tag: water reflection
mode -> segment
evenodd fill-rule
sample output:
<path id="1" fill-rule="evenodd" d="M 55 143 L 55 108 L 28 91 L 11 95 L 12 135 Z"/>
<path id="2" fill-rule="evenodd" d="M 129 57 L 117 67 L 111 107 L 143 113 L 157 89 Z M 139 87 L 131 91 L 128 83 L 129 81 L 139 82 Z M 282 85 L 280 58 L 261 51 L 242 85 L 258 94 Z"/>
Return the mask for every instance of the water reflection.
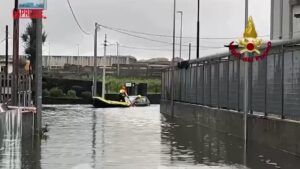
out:
<path id="1" fill-rule="evenodd" d="M 216 132 L 212 130 L 188 123 L 184 123 L 170 119 L 160 115 L 159 110 L 159 106 L 153 106 L 144 108 L 112 109 L 95 109 L 89 106 L 73 106 L 65 105 L 63 106 L 51 106 L 43 111 L 43 115 L 44 121 L 50 124 L 49 138 L 45 140 L 39 138 L 31 134 L 31 130 L 27 130 L 31 120 L 30 116 L 24 116 L 22 125 L 23 127 L 22 143 L 20 136 L 13 136 L 19 139 L 9 139 L 16 141 L 20 144 L 7 144 L 3 136 L 7 137 L 6 131 L 2 127 L 7 119 L 0 116 L 0 125 L 2 130 L 0 130 L 0 168 L 45 169 L 97 169 L 101 168 L 110 169 L 130 169 L 134 168 L 149 169 L 155 168 L 160 169 L 181 169 L 185 168 L 216 169 L 244 169 L 243 162 L 243 141 L 230 135 Z M 291 169 L 297 168 L 300 164 L 299 158 L 281 152 L 256 145 L 250 144 L 248 148 L 247 157 L 247 168 L 254 169 L 274 169 L 278 168 Z"/>
<path id="2" fill-rule="evenodd" d="M 5 113 L 1 113 L 2 118 L 0 125 L 1 129 L 0 138 L 0 168 L 20 168 L 21 166 L 21 141 L 22 127 L 21 114 L 17 111 L 12 111 Z"/>
<path id="3" fill-rule="evenodd" d="M 244 168 L 244 155 L 243 140 L 239 139 L 228 134 L 221 133 L 214 130 L 197 125 L 193 125 L 179 121 L 172 120 L 172 119 L 163 117 L 164 120 L 162 130 L 162 144 L 167 145 L 162 151 L 161 153 L 170 154 L 170 161 L 174 164 L 185 164 L 187 165 L 192 163 L 196 165 L 219 166 L 226 166 L 226 168 Z M 246 163 L 248 168 L 259 169 L 261 168 L 266 169 L 274 169 L 278 168 L 291 169 L 297 168 L 300 164 L 300 159 L 292 155 L 260 145 L 249 143 L 247 147 L 246 158 Z"/>
<path id="4" fill-rule="evenodd" d="M 202 164 L 210 166 L 221 166 L 225 164 L 233 167 L 234 168 L 240 168 L 243 161 L 243 150 L 242 141 L 236 138 L 227 136 L 223 134 L 218 133 L 212 130 L 194 125 L 182 123 L 178 123 L 169 119 L 165 119 L 163 124 L 162 131 L 162 144 L 168 145 L 166 149 L 163 149 L 163 153 L 170 154 L 170 159 L 172 163 L 177 164 L 185 163 L 186 164 Z"/>
<path id="5" fill-rule="evenodd" d="M 22 169 L 41 169 L 41 165 L 40 161 L 41 157 L 41 138 L 37 135 L 29 135 L 25 136 L 22 136 L 22 159 Z"/>
<path id="6" fill-rule="evenodd" d="M 92 122 L 93 122 L 92 127 L 92 134 L 93 132 L 92 137 L 92 161 L 93 159 L 92 167 L 95 168 L 96 166 L 96 128 L 97 118 L 96 113 L 97 112 L 93 111 Z"/>

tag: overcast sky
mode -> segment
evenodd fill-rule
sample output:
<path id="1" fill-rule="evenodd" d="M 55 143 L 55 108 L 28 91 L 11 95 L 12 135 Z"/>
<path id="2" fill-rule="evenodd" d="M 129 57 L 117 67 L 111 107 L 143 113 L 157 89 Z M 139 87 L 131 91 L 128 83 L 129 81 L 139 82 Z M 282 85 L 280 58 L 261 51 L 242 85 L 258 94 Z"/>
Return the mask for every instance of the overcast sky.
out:
<path id="1" fill-rule="evenodd" d="M 80 55 L 93 55 L 93 35 L 95 22 L 112 27 L 153 34 L 172 35 L 173 27 L 173 0 L 69 0 L 77 18 L 84 30 L 93 34 L 85 35 L 79 28 L 74 20 L 68 5 L 67 0 L 48 0 L 48 8 L 45 12 L 47 19 L 43 20 L 44 29 L 48 35 L 47 40 L 43 48 L 43 53 L 49 55 L 49 42 L 50 44 L 50 55 L 77 55 L 77 48 L 79 43 L 79 49 Z M 203 56 L 223 51 L 222 46 L 228 43 L 235 38 L 242 36 L 244 24 L 244 0 L 201 0 L 200 21 L 201 38 L 222 38 L 220 39 L 202 39 L 200 55 Z M 98 33 L 98 54 L 103 56 L 103 48 L 104 34 L 107 34 L 109 44 L 120 43 L 120 55 L 131 55 L 139 59 L 147 59 L 155 57 L 166 57 L 170 59 L 172 55 L 172 46 L 168 43 L 162 43 L 150 41 L 133 37 L 103 28 Z M 183 58 L 188 58 L 188 44 L 191 43 L 196 47 L 196 34 L 197 0 L 177 0 L 177 10 L 183 11 L 183 36 L 188 38 L 183 38 L 184 45 L 182 54 Z M 270 29 L 270 0 L 250 0 L 249 14 L 253 16 L 258 34 L 263 36 L 269 35 Z M 5 25 L 9 24 L 9 34 L 12 38 L 12 10 L 14 5 L 13 0 L 1 0 L 0 23 L 0 40 L 5 39 Z M 172 38 L 168 37 L 147 36 L 134 34 L 159 41 L 168 42 L 172 43 Z M 107 55 L 116 55 L 116 46 L 112 45 L 107 48 Z M 179 36 L 180 24 L 180 15 L 176 14 L 176 35 Z M 20 34 L 23 33 L 25 27 L 29 20 L 20 20 Z M 4 54 L 5 43 L 0 43 L 0 54 Z M 196 55 L 195 48 L 193 46 L 191 57 L 195 59 Z M 23 44 L 20 42 L 20 54 L 23 54 Z M 176 46 L 176 56 L 179 56 L 179 46 Z M 131 49 L 127 47 L 141 48 L 143 49 Z M 13 45 L 11 39 L 9 45 Z M 231 39 L 221 39 L 223 38 L 233 38 Z M 12 53 L 12 48 L 10 48 L 10 53 Z M 176 42 L 179 43 L 179 38 Z"/>

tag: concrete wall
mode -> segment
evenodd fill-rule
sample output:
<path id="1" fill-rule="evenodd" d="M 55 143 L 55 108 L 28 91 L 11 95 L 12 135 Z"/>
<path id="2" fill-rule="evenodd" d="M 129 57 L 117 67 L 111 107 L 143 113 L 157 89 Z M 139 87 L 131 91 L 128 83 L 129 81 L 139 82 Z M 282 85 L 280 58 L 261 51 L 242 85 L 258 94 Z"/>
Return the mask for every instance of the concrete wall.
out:
<path id="1" fill-rule="evenodd" d="M 88 66 L 93 66 L 94 64 L 94 57 L 92 56 L 48 56 L 44 55 L 43 58 L 43 67 L 50 68 L 50 69 L 55 68 L 60 68 L 64 67 L 65 64 L 75 65 Z M 134 63 L 137 61 L 135 57 L 131 56 L 108 56 L 104 57 L 102 56 L 98 56 L 96 60 L 98 66 L 103 66 L 104 64 L 107 66 L 111 66 L 114 64 L 127 64 Z"/>
<path id="2" fill-rule="evenodd" d="M 277 119 L 271 118 L 261 117 L 253 115 L 249 115 L 248 120 L 248 137 L 250 141 L 277 149 L 285 151 L 300 156 L 300 123 L 294 121 Z M 242 139 L 243 137 L 243 114 L 238 112 L 207 107 L 204 107 L 200 105 L 191 104 L 187 103 L 175 102 L 174 107 L 174 117 L 191 123 L 194 123 L 226 133 Z M 161 100 L 161 106 L 160 110 L 164 115 L 171 116 L 170 101 L 165 100 Z"/>

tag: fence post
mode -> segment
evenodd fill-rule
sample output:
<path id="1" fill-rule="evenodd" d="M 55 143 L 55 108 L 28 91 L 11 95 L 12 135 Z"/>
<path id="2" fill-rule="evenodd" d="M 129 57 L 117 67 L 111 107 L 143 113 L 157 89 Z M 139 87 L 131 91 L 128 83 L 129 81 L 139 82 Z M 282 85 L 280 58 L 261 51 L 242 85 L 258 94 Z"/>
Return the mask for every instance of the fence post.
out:
<path id="1" fill-rule="evenodd" d="M 196 70 L 195 74 L 195 78 L 196 76 L 195 81 L 196 79 L 195 84 L 195 91 L 196 89 L 195 94 L 196 92 L 195 99 L 195 103 L 198 104 L 198 68 L 199 66 L 198 61 L 195 67 L 195 72 Z"/>
<path id="2" fill-rule="evenodd" d="M 281 52 L 282 64 L 282 76 L 281 78 L 282 84 L 281 88 L 282 92 L 281 90 L 282 94 L 282 98 L 281 113 L 281 118 L 284 119 L 285 119 L 284 112 L 284 93 L 285 95 L 284 86 L 284 47 L 282 44 L 281 48 Z M 294 54 L 293 52 L 292 55 Z"/>
<path id="3" fill-rule="evenodd" d="M 252 87 L 253 78 L 253 62 L 250 62 L 249 65 L 250 69 L 249 67 L 249 76 L 250 74 L 249 81 L 249 110 L 250 114 L 253 114 L 253 101 L 252 103 L 253 93 L 252 95 L 253 91 L 253 85 Z"/>
<path id="4" fill-rule="evenodd" d="M 26 102 L 27 88 L 27 77 L 25 74 L 23 80 L 23 87 L 24 85 L 23 90 L 24 93 L 23 94 L 23 106 L 26 107 Z"/>
<path id="5" fill-rule="evenodd" d="M 219 86 L 220 82 L 220 68 L 221 60 L 222 60 L 220 57 L 219 62 L 217 65 L 218 65 L 217 70 L 217 87 L 218 85 L 217 93 L 218 91 L 217 95 L 218 99 L 216 100 L 218 100 L 218 104 L 216 105 L 218 105 L 218 109 L 220 109 L 220 84 Z"/>
<path id="6" fill-rule="evenodd" d="M 179 92 L 180 90 L 179 95 L 179 100 L 182 101 L 182 94 L 181 90 L 182 86 L 181 88 L 182 84 L 182 80 L 181 82 L 182 78 L 182 68 L 180 68 L 178 69 L 179 75 L 178 77 L 179 81 L 179 90 L 180 88 Z"/>
<path id="7" fill-rule="evenodd" d="M 267 100 L 267 90 L 268 82 L 267 78 L 268 70 L 268 57 L 266 57 L 264 61 L 265 63 L 264 62 L 265 70 L 265 83 L 264 90 L 265 94 L 264 92 L 265 98 L 264 103 L 265 107 L 263 108 L 265 108 L 264 112 L 264 116 L 266 117 L 268 116 L 267 109 L 267 103 L 268 105 Z"/>
<path id="8" fill-rule="evenodd" d="M 230 78 L 230 70 L 229 72 L 230 68 L 230 56 L 228 56 L 227 67 L 227 73 L 228 77 L 227 78 L 227 108 L 228 110 L 230 106 L 229 105 L 229 97 L 230 99 L 229 95 L 229 91 L 230 87 L 229 86 L 230 82 L 229 84 Z"/>
<path id="9" fill-rule="evenodd" d="M 17 106 L 20 107 L 20 101 L 21 103 L 20 98 L 21 91 L 20 86 L 21 88 L 20 83 L 21 80 L 20 77 L 19 73 L 17 77 L 18 79 L 17 84 L 18 88 L 17 93 Z"/>
<path id="10" fill-rule="evenodd" d="M 188 97 L 187 86 L 187 82 L 186 84 L 187 80 L 187 76 L 188 70 L 189 68 L 185 70 L 185 100 L 183 101 L 187 102 L 188 101 Z"/>
<path id="11" fill-rule="evenodd" d="M 194 65 L 190 64 L 189 63 L 190 67 L 190 77 L 189 75 L 190 79 L 190 86 L 189 86 L 191 90 L 192 88 L 192 66 Z M 191 104 L 192 102 L 192 92 L 193 91 L 189 90 L 189 100 Z"/>
<path id="12" fill-rule="evenodd" d="M 210 93 L 209 91 L 210 97 L 210 106 L 212 106 L 212 65 L 210 62 L 209 67 L 209 78 L 210 76 L 209 80 L 210 82 L 209 81 L 210 86 L 210 90 L 209 88 Z"/>
<path id="13" fill-rule="evenodd" d="M 203 73 L 202 80 L 202 100 L 204 106 L 205 104 L 205 61 L 203 61 L 202 72 Z"/>
<path id="14" fill-rule="evenodd" d="M 31 85 L 32 83 L 31 76 L 30 74 L 28 79 L 29 83 L 29 96 L 28 94 L 29 100 L 29 104 L 28 102 L 29 106 L 32 106 L 32 92 Z"/>
<path id="15" fill-rule="evenodd" d="M 237 89 L 237 110 L 239 113 L 240 109 L 240 60 L 238 60 L 237 63 L 237 70 L 238 76 L 237 74 L 238 78 L 238 81 L 237 86 L 238 84 Z"/>
<path id="16" fill-rule="evenodd" d="M 1 98 L 0 96 L 1 103 L 3 103 L 5 99 L 4 100 L 5 96 L 5 92 L 6 94 L 5 89 L 4 87 L 4 94 L 2 93 L 3 89 L 2 91 L 3 87 L 2 85 L 3 83 L 2 84 L 3 80 L 5 81 L 5 77 L 4 79 L 3 76 L 1 73 L 0 80 L 0 94 Z"/>

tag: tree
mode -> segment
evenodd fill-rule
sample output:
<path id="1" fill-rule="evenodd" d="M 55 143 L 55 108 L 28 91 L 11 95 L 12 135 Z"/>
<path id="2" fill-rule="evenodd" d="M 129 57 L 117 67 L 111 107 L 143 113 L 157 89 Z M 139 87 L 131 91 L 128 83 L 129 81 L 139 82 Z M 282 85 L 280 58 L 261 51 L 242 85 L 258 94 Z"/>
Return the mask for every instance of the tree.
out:
<path id="1" fill-rule="evenodd" d="M 32 68 L 33 73 L 35 69 L 35 59 L 36 53 L 35 55 L 36 43 L 36 31 L 35 26 L 36 20 L 34 19 L 32 19 L 32 22 L 28 24 L 25 31 L 21 36 L 22 39 L 24 44 L 25 52 L 25 53 L 30 61 L 30 64 Z M 46 40 L 47 36 L 45 32 L 43 32 L 42 35 L 42 42 L 43 44 Z"/>

